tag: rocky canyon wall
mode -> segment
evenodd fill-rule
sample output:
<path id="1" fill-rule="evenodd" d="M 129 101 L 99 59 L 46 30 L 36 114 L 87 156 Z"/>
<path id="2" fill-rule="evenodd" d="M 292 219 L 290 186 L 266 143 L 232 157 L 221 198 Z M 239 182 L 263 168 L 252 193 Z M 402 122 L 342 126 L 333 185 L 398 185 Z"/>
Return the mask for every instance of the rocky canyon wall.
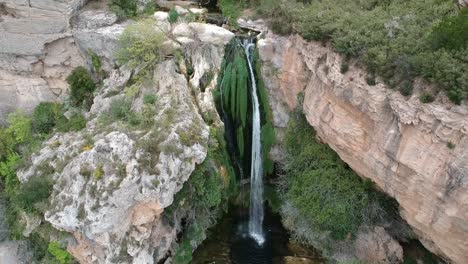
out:
<path id="1" fill-rule="evenodd" d="M 413 229 L 427 248 L 455 263 L 465 263 L 468 258 L 468 106 L 465 101 L 460 107 L 452 104 L 440 94 L 435 102 L 428 104 L 421 104 L 417 92 L 428 87 L 421 82 L 416 83 L 416 94 L 407 98 L 379 82 L 374 86 L 367 85 L 366 72 L 351 62 L 349 71 L 343 74 L 340 70 L 343 58 L 326 45 L 316 42 L 306 42 L 300 36 L 281 37 L 267 32 L 258 42 L 262 68 L 263 78 L 268 89 L 276 127 L 279 135 L 287 125 L 289 112 L 298 106 L 297 95 L 304 93 L 303 110 L 309 123 L 315 128 L 320 139 L 334 149 L 345 162 L 362 177 L 370 179 L 382 190 L 397 200 L 400 205 L 400 213 Z"/>

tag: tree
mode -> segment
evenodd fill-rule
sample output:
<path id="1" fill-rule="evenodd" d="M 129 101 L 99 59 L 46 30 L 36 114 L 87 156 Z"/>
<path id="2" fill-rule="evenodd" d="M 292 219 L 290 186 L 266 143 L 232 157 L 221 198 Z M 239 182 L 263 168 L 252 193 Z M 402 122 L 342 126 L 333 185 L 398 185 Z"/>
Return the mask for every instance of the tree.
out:
<path id="1" fill-rule="evenodd" d="M 93 93 L 96 88 L 96 86 L 87 70 L 84 67 L 80 66 L 73 70 L 66 80 L 70 86 L 70 98 L 73 105 L 78 106 L 84 105 L 88 106 L 91 104 L 93 97 Z"/>
<path id="2" fill-rule="evenodd" d="M 132 68 L 145 63 L 148 66 L 152 66 L 160 60 L 162 53 L 160 48 L 165 39 L 165 35 L 160 31 L 157 28 L 154 21 L 150 19 L 144 19 L 146 20 L 139 21 L 127 27 L 124 31 L 120 38 L 121 49 L 117 52 L 116 56 L 120 64 L 128 63 Z"/>

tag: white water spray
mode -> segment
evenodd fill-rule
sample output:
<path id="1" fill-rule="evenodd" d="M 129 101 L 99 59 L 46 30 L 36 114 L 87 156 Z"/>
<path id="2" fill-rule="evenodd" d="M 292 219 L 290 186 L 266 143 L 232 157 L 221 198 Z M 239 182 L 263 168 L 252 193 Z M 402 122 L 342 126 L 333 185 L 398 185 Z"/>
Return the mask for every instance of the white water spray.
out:
<path id="1" fill-rule="evenodd" d="M 260 109 L 254 72 L 252 64 L 252 57 L 254 45 L 251 40 L 245 40 L 244 45 L 245 54 L 248 62 L 251 85 L 253 115 L 252 118 L 252 149 L 251 172 L 250 210 L 249 227 L 249 234 L 258 244 L 262 245 L 265 240 L 263 229 L 264 208 L 263 207 L 263 180 L 261 146 L 261 134 L 260 113 Z"/>

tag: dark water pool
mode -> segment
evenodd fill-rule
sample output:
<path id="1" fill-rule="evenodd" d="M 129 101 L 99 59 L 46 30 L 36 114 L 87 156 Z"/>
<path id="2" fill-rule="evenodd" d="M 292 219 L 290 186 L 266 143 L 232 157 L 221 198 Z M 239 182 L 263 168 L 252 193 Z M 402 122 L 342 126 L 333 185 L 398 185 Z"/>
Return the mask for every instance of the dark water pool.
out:
<path id="1" fill-rule="evenodd" d="M 192 263 L 195 264 L 298 264 L 316 264 L 324 262 L 316 250 L 295 244 L 290 241 L 287 231 L 282 227 L 279 216 L 267 210 L 265 214 L 264 227 L 266 235 L 266 242 L 260 246 L 253 239 L 248 236 L 248 209 L 238 208 L 232 208 L 229 214 L 223 217 L 217 225 L 210 230 L 209 237 L 195 252 Z"/>

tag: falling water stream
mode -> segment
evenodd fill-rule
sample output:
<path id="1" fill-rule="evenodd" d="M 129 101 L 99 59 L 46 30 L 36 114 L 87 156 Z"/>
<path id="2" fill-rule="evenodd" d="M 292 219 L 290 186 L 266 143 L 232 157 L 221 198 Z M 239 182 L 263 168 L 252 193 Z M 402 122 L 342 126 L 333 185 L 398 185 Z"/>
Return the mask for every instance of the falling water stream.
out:
<path id="1" fill-rule="evenodd" d="M 263 244 L 265 240 L 263 229 L 263 220 L 264 216 L 263 199 L 262 159 L 261 150 L 261 137 L 260 114 L 260 107 L 257 92 L 256 81 L 252 65 L 253 51 L 255 46 L 251 39 L 246 39 L 244 42 L 245 53 L 249 68 L 250 82 L 251 80 L 252 106 L 253 115 L 252 118 L 252 147 L 251 170 L 251 181 L 250 204 L 249 233 L 252 238 L 259 244 Z"/>
<path id="2" fill-rule="evenodd" d="M 296 263 L 321 263 L 320 259 L 315 250 L 303 248 L 289 241 L 289 236 L 286 230 L 282 227 L 279 215 L 275 213 L 268 207 L 264 207 L 264 197 L 263 163 L 261 137 L 261 107 L 254 64 L 255 38 L 237 37 L 234 50 L 238 48 L 239 55 L 244 57 L 247 68 L 246 74 L 248 78 L 245 84 L 248 88 L 240 90 L 248 95 L 250 119 L 252 123 L 247 126 L 246 132 L 250 130 L 246 144 L 251 143 L 251 149 L 245 151 L 245 158 L 250 154 L 251 160 L 241 160 L 235 154 L 231 157 L 240 179 L 244 180 L 243 175 L 249 172 L 243 170 L 243 166 L 250 166 L 250 187 L 240 184 L 241 191 L 239 197 L 243 197 L 242 193 L 249 193 L 250 199 L 248 206 L 242 202 L 232 204 L 228 213 L 219 222 L 217 226 L 212 228 L 210 236 L 197 250 L 194 255 L 193 264 L 221 263 L 226 264 L 273 264 Z M 232 153 L 236 153 L 236 134 L 235 125 L 229 112 L 230 108 L 225 106 L 223 99 L 227 97 L 223 88 L 220 88 L 221 101 L 219 110 L 225 126 L 225 134 L 228 150 Z M 224 75 L 221 81 L 220 87 L 224 87 L 227 75 Z M 230 58 L 229 63 L 234 63 L 234 59 Z"/>

